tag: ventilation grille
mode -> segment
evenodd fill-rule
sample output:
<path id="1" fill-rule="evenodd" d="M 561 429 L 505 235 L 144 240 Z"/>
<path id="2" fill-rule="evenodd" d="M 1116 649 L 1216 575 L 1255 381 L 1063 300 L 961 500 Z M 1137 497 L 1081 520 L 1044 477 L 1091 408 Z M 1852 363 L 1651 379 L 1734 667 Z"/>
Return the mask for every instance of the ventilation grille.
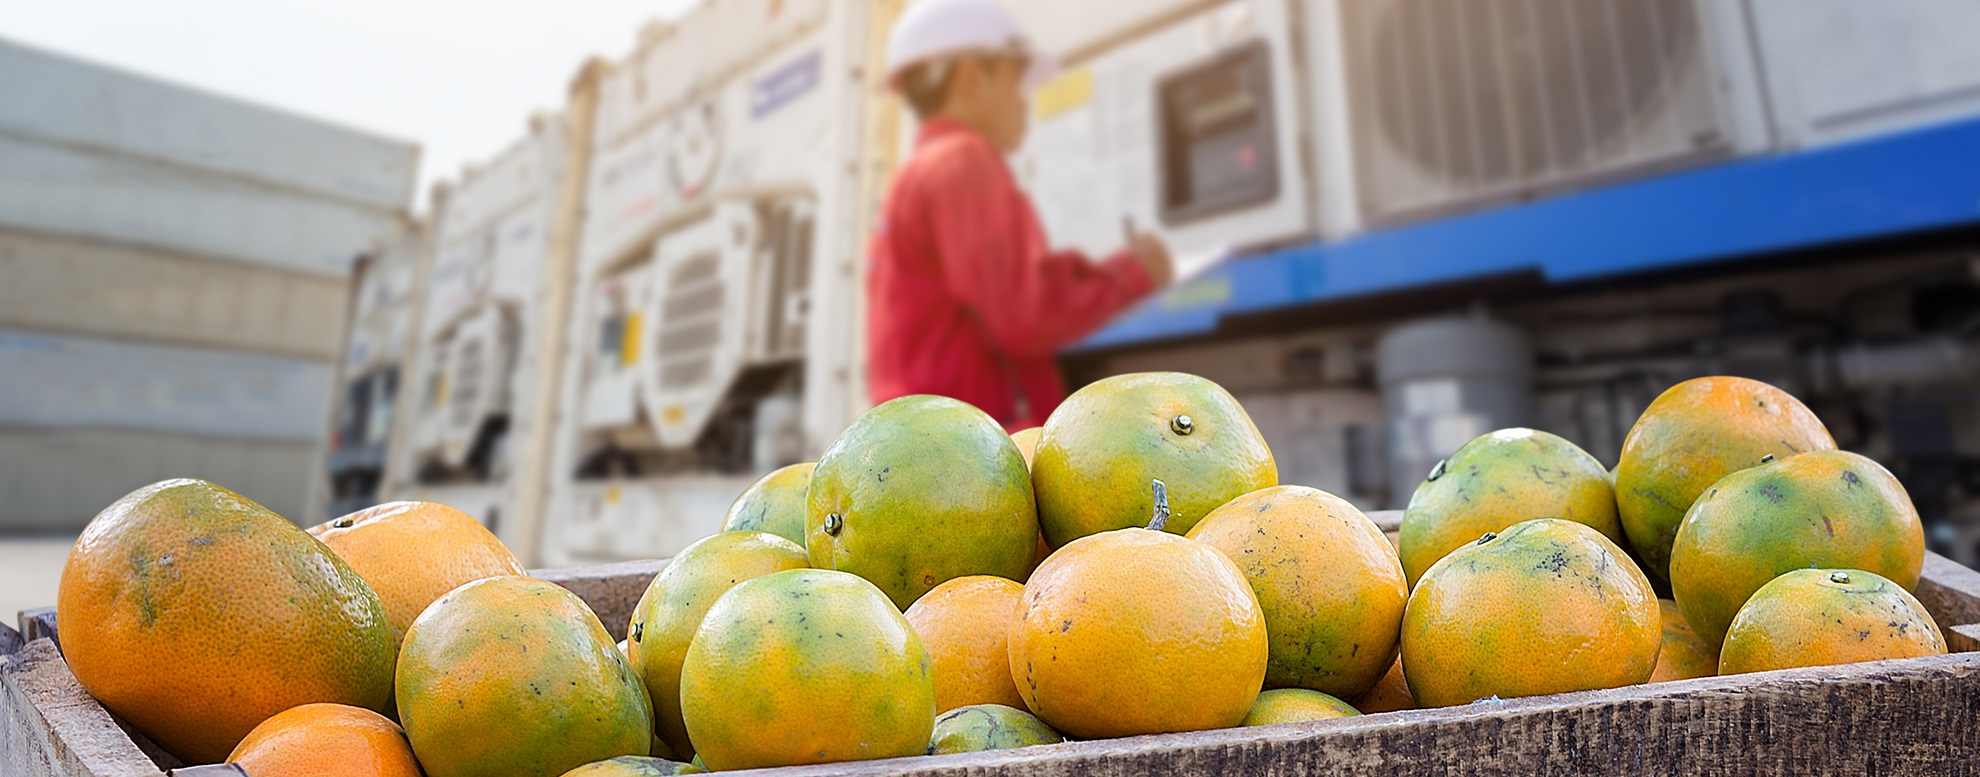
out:
<path id="1" fill-rule="evenodd" d="M 714 366 L 715 352 L 721 341 L 723 304 L 727 290 L 722 282 L 718 254 L 710 251 L 695 255 L 680 264 L 667 278 L 659 334 L 655 347 L 660 366 L 660 382 L 662 390 L 676 390 L 696 386 L 708 380 Z"/>
<path id="2" fill-rule="evenodd" d="M 448 399 L 451 422 L 455 427 L 464 427 L 478 420 L 475 415 L 481 410 L 479 404 L 483 391 L 485 364 L 487 358 L 485 341 L 478 337 L 464 341 L 455 356 L 451 393 Z"/>
<path id="3" fill-rule="evenodd" d="M 764 207 L 762 249 L 767 255 L 767 265 L 770 269 L 768 304 L 765 319 L 766 325 L 765 358 L 797 358 L 803 354 L 809 307 L 810 274 L 816 221 L 809 199 L 775 204 Z"/>
<path id="4" fill-rule="evenodd" d="M 1373 222 L 1444 212 L 1488 200 L 1528 197 L 1597 177 L 1719 156 L 1729 147 L 1706 56 L 1696 0 L 1347 0 L 1343 5 L 1351 113 L 1362 207 Z"/>

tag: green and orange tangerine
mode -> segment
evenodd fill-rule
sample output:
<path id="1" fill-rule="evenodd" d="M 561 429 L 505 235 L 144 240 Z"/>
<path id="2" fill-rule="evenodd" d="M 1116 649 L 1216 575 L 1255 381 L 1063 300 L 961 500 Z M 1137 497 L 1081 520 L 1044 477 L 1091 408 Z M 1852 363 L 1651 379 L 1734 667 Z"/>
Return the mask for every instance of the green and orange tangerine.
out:
<path id="1" fill-rule="evenodd" d="M 397 704 L 401 723 L 428 777 L 553 777 L 590 762 L 625 755 L 648 755 L 652 741 L 652 715 L 646 690 L 593 612 L 574 593 L 551 583 L 519 575 L 473 581 L 441 597 L 416 619 L 405 636 L 397 672 Z"/>
<path id="2" fill-rule="evenodd" d="M 713 771 L 897 757 L 926 753 L 935 721 L 935 693 L 930 659 L 918 636 L 884 593 L 861 577 L 829 570 L 805 569 L 780 572 L 742 582 L 721 596 L 707 614 L 688 651 L 681 673 L 681 699 L 686 727 L 701 760 Z"/>
<path id="3" fill-rule="evenodd" d="M 729 531 L 706 537 L 676 554 L 648 586 L 635 608 L 628 626 L 627 655 L 634 673 L 641 679 L 652 701 L 657 734 L 675 755 L 690 755 L 695 751 L 685 729 L 680 700 L 680 675 L 687 651 L 707 611 L 721 595 L 741 582 L 777 572 L 808 567 L 808 558 L 804 549 L 778 535 L 753 531 Z"/>
<path id="4" fill-rule="evenodd" d="M 1672 546 L 1686 512 L 1702 492 L 1728 474 L 1760 464 L 1764 457 L 1787 458 L 1801 453 L 1836 449 L 1833 438 L 1812 411 L 1791 395 L 1771 385 L 1746 378 L 1720 376 L 1691 379 L 1671 387 L 1650 404 L 1626 435 L 1614 476 L 1619 519 L 1647 574 L 1668 581 Z"/>
<path id="5" fill-rule="evenodd" d="M 1356 716 L 1362 714 L 1352 706 L 1330 695 L 1307 689 L 1275 689 L 1262 692 L 1241 724 L 1246 727 L 1299 722 L 1306 722 Z"/>
<path id="6" fill-rule="evenodd" d="M 806 494 L 816 463 L 800 463 L 787 466 L 769 473 L 745 490 L 732 504 L 724 518 L 722 531 L 758 531 L 770 533 L 787 539 L 801 547 L 805 545 Z"/>
<path id="7" fill-rule="evenodd" d="M 1184 535 L 1207 513 L 1239 495 L 1278 484 L 1278 472 L 1269 447 L 1245 411 L 1229 393 L 1212 381 L 1180 372 L 1123 374 L 1100 380 L 1076 391 L 1048 417 L 1036 447 L 1032 475 L 1044 538 L 1054 549 L 1099 532 L 1146 525 L 1153 506 L 1150 481 L 1166 482 L 1170 516 L 1164 530 Z"/>
<path id="8" fill-rule="evenodd" d="M 1402 629 L 1402 665 L 1415 701 L 1427 707 L 1452 706 L 1494 696 L 1508 698 L 1617 687 L 1645 682 L 1655 669 L 1661 644 L 1659 609 L 1649 580 L 1612 541 L 1583 524 L 1557 519 L 1539 519 L 1520 523 L 1454 551 L 1431 567 L 1411 594 Z"/>
<path id="9" fill-rule="evenodd" d="M 1411 497 L 1402 520 L 1399 535 L 1399 554 L 1412 586 L 1436 560 L 1489 532 L 1502 531 L 1516 523 L 1537 518 L 1557 518 L 1589 525 L 1620 546 L 1628 542 L 1620 524 L 1610 475 L 1595 458 L 1566 440 L 1548 432 L 1511 427 L 1474 438 L 1436 466 Z"/>
<path id="10" fill-rule="evenodd" d="M 1730 674 L 1946 654 L 1948 648 L 1938 625 L 1921 603 L 1896 582 L 1868 571 L 1843 569 L 1799 569 L 1784 573 L 1757 590 L 1731 623 L 1720 655 L 1719 674 Z"/>
<path id="11" fill-rule="evenodd" d="M 1324 491 L 1302 486 L 1274 486 L 1240 496 L 1207 514 L 1186 536 L 1217 548 L 1236 564 L 1256 595 L 1265 619 L 1270 646 L 1265 685 L 1270 688 L 1305 688 L 1341 697 L 1352 697 L 1368 691 L 1393 664 L 1408 591 L 1400 563 L 1383 533 L 1367 516 L 1346 501 Z"/>
<path id="12" fill-rule="evenodd" d="M 1915 508 L 1896 477 L 1869 458 L 1846 451 L 1817 451 L 1774 461 L 1730 474 L 1709 488 L 1687 512 L 1672 549 L 1671 581 L 1674 598 L 1686 619 L 1708 644 L 1719 645 L 1737 611 L 1758 588 L 1789 570 L 1812 567 L 1861 569 L 1879 574 L 1910 590 L 1917 584 L 1925 556 L 1923 528 Z"/>
<path id="13" fill-rule="evenodd" d="M 943 581 L 969 575 L 992 575 L 1021 580 L 1034 564 L 1039 526 L 1029 473 L 1016 446 L 988 415 L 965 403 L 942 397 L 914 395 L 888 401 L 864 414 L 839 435 L 814 469 L 807 502 L 807 547 L 812 567 L 855 573 L 876 585 L 902 610 Z"/>

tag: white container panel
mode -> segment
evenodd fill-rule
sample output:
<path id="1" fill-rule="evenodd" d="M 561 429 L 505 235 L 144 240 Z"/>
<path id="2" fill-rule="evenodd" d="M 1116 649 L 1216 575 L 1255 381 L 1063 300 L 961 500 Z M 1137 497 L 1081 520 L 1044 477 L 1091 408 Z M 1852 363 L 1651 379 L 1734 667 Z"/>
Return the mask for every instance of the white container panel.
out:
<path id="1" fill-rule="evenodd" d="M 143 344 L 0 329 L 0 425 L 42 428 L 121 428 L 232 438 L 314 443 L 325 438 L 334 368 L 332 361 L 304 361 L 217 350 Z"/>
<path id="2" fill-rule="evenodd" d="M 386 232 L 395 213 L 381 207 L 336 201 L 261 184 L 235 176 L 199 172 L 169 163 L 32 142 L 0 133 L 0 223 L 29 230 L 83 236 L 266 265 L 345 278 L 355 257 L 372 247 L 376 238 Z"/>
<path id="3" fill-rule="evenodd" d="M 335 358 L 341 346 L 347 284 L 337 279 L 258 266 L 198 259 L 116 245 L 0 229 L 0 326 L 243 350 L 327 360 Z"/>
<path id="4" fill-rule="evenodd" d="M 1874 4 L 1844 0 L 1751 0 L 1762 60 L 1783 140 L 1794 146 L 1820 145 L 1980 114 L 1980 45 L 1975 45 L 1975 33 L 1980 30 L 1980 4 L 1945 0 L 1883 0 Z"/>
<path id="5" fill-rule="evenodd" d="M 0 132 L 82 148 L 103 149 L 319 193 L 384 209 L 402 209 L 409 200 L 417 171 L 418 147 L 415 145 L 0 40 Z"/>

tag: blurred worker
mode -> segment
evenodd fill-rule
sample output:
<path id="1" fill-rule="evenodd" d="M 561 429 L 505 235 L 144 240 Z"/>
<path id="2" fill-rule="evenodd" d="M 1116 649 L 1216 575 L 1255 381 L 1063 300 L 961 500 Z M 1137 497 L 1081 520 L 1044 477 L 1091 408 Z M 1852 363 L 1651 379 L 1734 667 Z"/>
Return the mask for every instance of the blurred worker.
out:
<path id="1" fill-rule="evenodd" d="M 922 0 L 910 6 L 892 32 L 888 50 L 888 80 L 922 122 L 915 146 L 896 174 L 871 241 L 868 276 L 868 351 L 871 397 L 875 404 L 908 394 L 938 394 L 966 401 L 985 411 L 1010 430 L 1039 425 L 1067 394 L 1054 355 L 1059 348 L 1096 330 L 1112 316 L 1171 280 L 1172 258 L 1159 237 L 1134 233 L 1127 249 L 1097 264 L 1078 252 L 1050 250 L 1034 208 L 1006 164 L 1005 156 L 1019 148 L 1028 127 L 1027 94 L 1051 74 L 1052 66 L 1032 48 L 1011 15 L 994 0 Z"/>

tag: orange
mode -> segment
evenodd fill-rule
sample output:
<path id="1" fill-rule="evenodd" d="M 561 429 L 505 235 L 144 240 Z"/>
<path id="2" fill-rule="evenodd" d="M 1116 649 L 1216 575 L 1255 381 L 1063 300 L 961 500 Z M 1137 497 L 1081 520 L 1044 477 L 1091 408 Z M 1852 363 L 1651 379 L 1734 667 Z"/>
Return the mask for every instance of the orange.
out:
<path id="1" fill-rule="evenodd" d="M 565 773 L 563 777 L 668 777 L 686 774 L 705 774 L 706 770 L 688 763 L 683 763 L 660 758 L 633 756 L 621 756 L 584 765 Z"/>
<path id="2" fill-rule="evenodd" d="M 422 773 L 400 726 L 372 710 L 331 703 L 313 703 L 290 708 L 260 723 L 246 736 L 226 759 L 257 777 L 419 777 Z"/>
<path id="3" fill-rule="evenodd" d="M 491 532 L 465 513 L 437 502 L 399 502 L 385 503 L 332 520 L 308 530 L 362 576 L 383 601 L 395 640 L 402 638 L 407 627 L 430 603 L 462 584 L 489 577 L 526 574 L 520 562 Z"/>
<path id="4" fill-rule="evenodd" d="M 1278 471 L 1267 444 L 1239 403 L 1220 386 L 1204 378 L 1181 373 L 1139 373 L 1106 378 L 1078 390 L 1049 416 L 1037 444 L 1032 473 L 1041 525 L 1048 543 L 1056 549 L 1078 538 L 1111 530 L 1148 525 L 1154 505 L 1152 481 L 1163 481 L 1170 512 L 1164 530 L 1185 535 L 1205 514 L 1239 495 L 1278 484 Z"/>
<path id="5" fill-rule="evenodd" d="M 1367 692 L 1352 701 L 1352 706 L 1366 714 L 1415 709 L 1417 705 L 1409 689 L 1399 655 L 1387 673 Z"/>
<path id="6" fill-rule="evenodd" d="M 676 755 L 691 756 L 694 750 L 683 721 L 680 703 L 680 675 L 687 651 L 707 611 L 719 597 L 740 582 L 776 572 L 807 567 L 808 559 L 803 548 L 777 535 L 752 531 L 730 531 L 703 538 L 675 555 L 649 585 L 636 605 L 628 629 L 627 653 L 633 670 L 642 680 L 653 703 L 657 734 Z"/>
<path id="7" fill-rule="evenodd" d="M 1668 581 L 1672 545 L 1686 511 L 1704 490 L 1731 472 L 1758 465 L 1764 456 L 1788 457 L 1798 453 L 1836 448 L 1833 438 L 1813 412 L 1788 393 L 1760 381 L 1724 376 L 1692 379 L 1671 387 L 1650 404 L 1626 435 L 1614 477 L 1619 518 L 1632 546 L 1649 574 Z"/>
<path id="8" fill-rule="evenodd" d="M 1456 550 L 1430 568 L 1412 592 L 1402 628 L 1402 662 L 1413 697 L 1425 707 L 1452 706 L 1494 696 L 1506 698 L 1625 686 L 1645 682 L 1654 670 L 1661 643 L 1658 605 L 1649 581 L 1617 546 L 1586 525 L 1558 519 L 1540 519 L 1521 523 Z"/>
<path id="9" fill-rule="evenodd" d="M 745 581 L 721 596 L 708 612 L 686 656 L 681 678 L 681 697 L 686 726 L 700 759 L 713 771 L 923 755 L 929 746 L 936 711 L 929 655 L 902 615 L 878 588 L 858 576 L 826 570 L 804 569 L 780 572 Z"/>
<path id="10" fill-rule="evenodd" d="M 70 552 L 59 583 L 57 620 L 65 660 L 82 686 L 107 708 L 189 763 L 214 763 L 225 757 L 257 724 L 289 708 L 313 702 L 331 702 L 384 710 L 390 698 L 396 647 L 383 603 L 361 577 L 327 548 L 281 516 L 225 488 L 200 480 L 167 480 L 137 490 L 104 509 L 85 528 Z"/>
<path id="11" fill-rule="evenodd" d="M 1061 547 L 1037 569 L 1027 583 L 1009 639 L 1009 665 L 1028 709 L 1055 729 L 1083 739 L 1233 727 L 1244 719 L 1261 688 L 1269 654 L 1265 616 L 1238 566 L 1210 545 L 1158 531 L 1127 529 L 1086 536 Z"/>
<path id="12" fill-rule="evenodd" d="M 938 713 L 969 705 L 996 704 L 1020 708 L 1025 706 L 1010 672 L 1006 637 L 1024 589 L 1021 584 L 1004 578 L 988 576 L 971 576 L 950 580 L 936 587 L 908 608 L 904 616 L 926 647 L 932 662 Z"/>
<path id="13" fill-rule="evenodd" d="M 815 468 L 807 500 L 807 546 L 812 567 L 850 572 L 875 584 L 902 610 L 939 583 L 958 577 L 987 574 L 1016 579 L 1024 577 L 1034 561 L 1039 530 L 1030 479 L 1020 452 L 993 419 L 973 406 L 945 397 L 913 395 L 883 403 L 857 418 L 830 446 Z"/>
<path id="14" fill-rule="evenodd" d="M 1008 749 L 1063 742 L 1063 737 L 1036 717 L 1020 709 L 997 704 L 965 705 L 937 716 L 928 751 L 929 755 Z"/>
<path id="15" fill-rule="evenodd" d="M 744 491 L 729 508 L 722 527 L 722 531 L 760 531 L 778 535 L 802 547 L 805 543 L 806 494 L 816 463 L 800 463 L 783 467 L 768 474 Z"/>
<path id="16" fill-rule="evenodd" d="M 1247 727 L 1324 720 L 1361 715 L 1354 707 L 1328 694 L 1306 689 L 1276 689 L 1262 692 L 1241 724 Z"/>
<path id="17" fill-rule="evenodd" d="M 1733 620 L 1720 655 L 1719 674 L 1730 674 L 1946 654 L 1948 648 L 1936 622 L 1920 602 L 1896 582 L 1868 571 L 1836 569 L 1799 569 L 1780 575 L 1757 591 Z"/>
<path id="18" fill-rule="evenodd" d="M 1011 433 L 1010 437 L 1019 450 L 1028 470 L 1032 467 L 1038 441 L 1042 433 L 1042 427 L 1032 427 Z"/>
<path id="19" fill-rule="evenodd" d="M 1814 567 L 1860 569 L 1878 573 L 1909 589 L 1917 585 L 1924 558 L 1924 535 L 1919 516 L 1898 479 L 1874 461 L 1852 452 L 1821 451 L 1785 458 L 1728 475 L 1704 493 L 1685 516 L 1672 550 L 1672 593 L 1685 618 L 1709 644 L 1719 645 L 1736 612 L 1754 592 L 1783 572 Z"/>
<path id="20" fill-rule="evenodd" d="M 417 618 L 405 636 L 397 674 L 397 703 L 400 720 L 428 777 L 554 777 L 584 764 L 617 756 L 650 754 L 653 721 L 645 689 L 592 611 L 575 594 L 550 582 L 510 575 L 471 582 L 443 596 Z"/>
<path id="21" fill-rule="evenodd" d="M 1674 601 L 1660 598 L 1659 602 L 1662 630 L 1662 641 L 1657 664 L 1648 682 L 1653 683 L 1717 675 L 1718 651 L 1698 636 L 1682 615 Z"/>
<path id="22" fill-rule="evenodd" d="M 1382 531 L 1365 515 L 1340 497 L 1305 486 L 1275 486 L 1243 495 L 1208 513 L 1187 536 L 1216 548 L 1236 563 L 1254 592 L 1264 615 L 1270 646 L 1265 685 L 1274 688 L 1298 687 L 1342 697 L 1358 695 L 1370 689 L 1395 661 L 1400 626 L 1408 594 L 1403 569 Z"/>
<path id="23" fill-rule="evenodd" d="M 1412 586 L 1437 559 L 1489 532 L 1502 531 L 1516 523 L 1537 518 L 1559 518 L 1589 525 L 1617 544 L 1628 543 L 1620 525 L 1609 473 L 1594 457 L 1557 435 L 1523 428 L 1497 430 L 1469 441 L 1436 467 L 1412 495 L 1399 528 L 1399 554 Z"/>

